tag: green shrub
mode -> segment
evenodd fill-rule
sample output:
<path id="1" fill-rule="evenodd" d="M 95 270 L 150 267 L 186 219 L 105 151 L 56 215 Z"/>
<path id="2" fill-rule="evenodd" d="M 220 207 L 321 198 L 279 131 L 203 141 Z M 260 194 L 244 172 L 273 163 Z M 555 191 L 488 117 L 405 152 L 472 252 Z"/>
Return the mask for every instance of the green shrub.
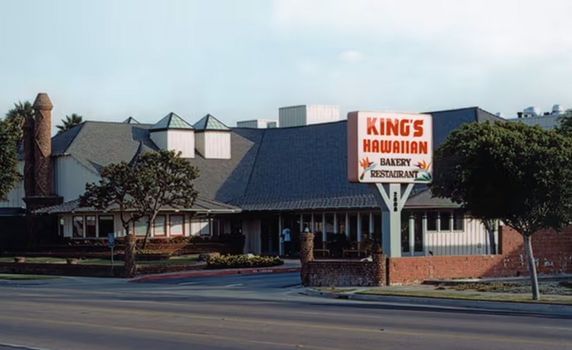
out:
<path id="1" fill-rule="evenodd" d="M 255 267 L 268 267 L 282 265 L 284 262 L 280 258 L 276 257 L 268 257 L 249 255 L 224 255 L 222 256 L 212 256 L 208 258 L 207 263 L 207 268 L 212 269 L 232 268 Z"/>

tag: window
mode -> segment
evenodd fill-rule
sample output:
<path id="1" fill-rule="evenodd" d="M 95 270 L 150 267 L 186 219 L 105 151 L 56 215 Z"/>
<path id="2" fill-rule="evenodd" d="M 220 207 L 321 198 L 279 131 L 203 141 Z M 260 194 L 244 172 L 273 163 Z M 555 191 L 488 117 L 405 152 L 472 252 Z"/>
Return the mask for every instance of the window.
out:
<path id="1" fill-rule="evenodd" d="M 134 231 L 136 236 L 144 236 L 146 235 L 147 223 L 147 219 L 145 218 L 140 218 L 134 222 Z"/>
<path id="2" fill-rule="evenodd" d="M 170 218 L 170 235 L 173 236 L 179 236 L 184 235 L 184 217 L 181 215 L 171 215 Z"/>
<path id="3" fill-rule="evenodd" d="M 437 231 L 437 225 L 438 213 L 436 212 L 428 212 L 427 215 L 427 230 L 430 231 Z"/>
<path id="4" fill-rule="evenodd" d="M 83 216 L 74 216 L 72 221 L 73 231 L 73 238 L 83 238 L 84 236 L 84 220 Z"/>
<path id="5" fill-rule="evenodd" d="M 96 238 L 96 217 L 94 216 L 86 216 L 85 219 L 85 233 L 87 238 Z"/>
<path id="6" fill-rule="evenodd" d="M 211 224 L 209 219 L 201 219 L 199 223 L 200 223 L 200 227 L 199 232 L 200 236 L 210 236 L 210 224 Z"/>
<path id="7" fill-rule="evenodd" d="M 153 224 L 153 230 L 154 236 L 165 236 L 166 234 L 166 216 L 162 215 L 158 215 L 155 219 L 154 223 Z"/>
<path id="8" fill-rule="evenodd" d="M 409 229 L 410 219 L 409 221 L 410 215 L 410 213 L 406 211 L 402 211 L 401 216 L 401 245 L 402 253 L 409 253 L 410 249 Z"/>
<path id="9" fill-rule="evenodd" d="M 454 214 L 453 229 L 457 231 L 464 231 L 464 215 L 463 211 L 458 210 L 454 212 Z"/>
<path id="10" fill-rule="evenodd" d="M 59 217 L 58 224 L 59 235 L 62 237 L 64 236 L 65 228 L 65 222 L 63 217 Z"/>
<path id="11" fill-rule="evenodd" d="M 451 229 L 451 213 L 449 212 L 441 212 L 440 215 L 440 230 L 443 231 L 450 231 Z"/>
<path id="12" fill-rule="evenodd" d="M 98 217 L 98 237 L 101 238 L 107 238 L 109 233 L 114 233 L 114 217 L 110 215 L 103 215 Z"/>

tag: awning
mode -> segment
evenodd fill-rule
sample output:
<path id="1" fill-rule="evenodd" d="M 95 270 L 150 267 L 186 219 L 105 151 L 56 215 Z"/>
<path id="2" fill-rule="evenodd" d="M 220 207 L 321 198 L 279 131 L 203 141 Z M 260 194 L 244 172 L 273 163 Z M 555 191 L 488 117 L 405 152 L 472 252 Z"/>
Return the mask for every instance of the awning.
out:
<path id="1" fill-rule="evenodd" d="M 237 213 L 242 212 L 240 208 L 220 202 L 208 199 L 197 197 L 191 208 L 183 208 L 165 207 L 160 209 L 163 211 L 190 212 L 205 214 L 224 214 Z M 33 212 L 36 214 L 55 214 L 78 213 L 87 213 L 100 212 L 103 210 L 99 210 L 92 207 L 81 207 L 79 198 L 75 200 L 70 201 L 57 205 L 39 209 Z M 112 212 L 117 211 L 117 206 L 113 206 L 103 211 L 108 212 Z"/>

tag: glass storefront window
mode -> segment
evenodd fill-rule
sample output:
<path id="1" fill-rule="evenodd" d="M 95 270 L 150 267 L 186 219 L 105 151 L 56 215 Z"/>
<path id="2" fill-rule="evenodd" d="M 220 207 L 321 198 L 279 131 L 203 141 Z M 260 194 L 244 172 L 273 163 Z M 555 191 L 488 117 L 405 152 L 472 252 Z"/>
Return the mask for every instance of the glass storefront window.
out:
<path id="1" fill-rule="evenodd" d="M 73 232 L 73 238 L 83 238 L 84 236 L 84 220 L 83 216 L 74 216 L 72 220 Z"/>
<path id="2" fill-rule="evenodd" d="M 141 218 L 134 222 L 134 229 L 135 235 L 140 236 L 146 236 L 147 220 L 146 218 Z"/>
<path id="3" fill-rule="evenodd" d="M 430 231 L 437 231 L 437 223 L 438 213 L 436 212 L 428 212 L 427 215 L 427 230 Z"/>
<path id="4" fill-rule="evenodd" d="M 170 218 L 170 235 L 173 236 L 179 236 L 184 235 L 184 219 L 183 215 L 171 215 Z"/>
<path id="5" fill-rule="evenodd" d="M 153 230 L 154 236 L 165 236 L 166 234 L 166 216 L 162 215 L 157 215 L 153 224 Z"/>
<path id="6" fill-rule="evenodd" d="M 109 233 L 114 233 L 114 217 L 111 215 L 101 215 L 98 219 L 98 237 L 101 238 L 107 238 Z"/>
<path id="7" fill-rule="evenodd" d="M 88 238 L 96 238 L 96 217 L 94 216 L 86 216 L 85 219 L 85 237 Z"/>
<path id="8" fill-rule="evenodd" d="M 457 231 L 464 231 L 464 213 L 465 212 L 458 210 L 454 212 L 453 229 Z"/>
<path id="9" fill-rule="evenodd" d="M 449 212 L 441 212 L 440 215 L 440 230 L 443 231 L 451 231 L 451 213 Z"/>

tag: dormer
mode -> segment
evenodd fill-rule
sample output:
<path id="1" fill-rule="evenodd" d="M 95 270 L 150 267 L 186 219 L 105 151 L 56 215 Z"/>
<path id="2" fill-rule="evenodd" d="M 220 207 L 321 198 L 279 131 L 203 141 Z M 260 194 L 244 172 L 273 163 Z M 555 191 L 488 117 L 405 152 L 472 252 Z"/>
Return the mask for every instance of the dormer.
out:
<path id="1" fill-rule="evenodd" d="M 210 114 L 207 115 L 194 124 L 195 134 L 196 149 L 204 158 L 211 159 L 231 159 L 231 131 L 227 126 Z"/>
<path id="2" fill-rule="evenodd" d="M 195 139 L 193 127 L 183 119 L 175 113 L 171 112 L 149 129 L 150 137 L 157 147 L 163 150 L 169 150 L 180 151 L 183 158 L 194 158 L 195 154 Z"/>

